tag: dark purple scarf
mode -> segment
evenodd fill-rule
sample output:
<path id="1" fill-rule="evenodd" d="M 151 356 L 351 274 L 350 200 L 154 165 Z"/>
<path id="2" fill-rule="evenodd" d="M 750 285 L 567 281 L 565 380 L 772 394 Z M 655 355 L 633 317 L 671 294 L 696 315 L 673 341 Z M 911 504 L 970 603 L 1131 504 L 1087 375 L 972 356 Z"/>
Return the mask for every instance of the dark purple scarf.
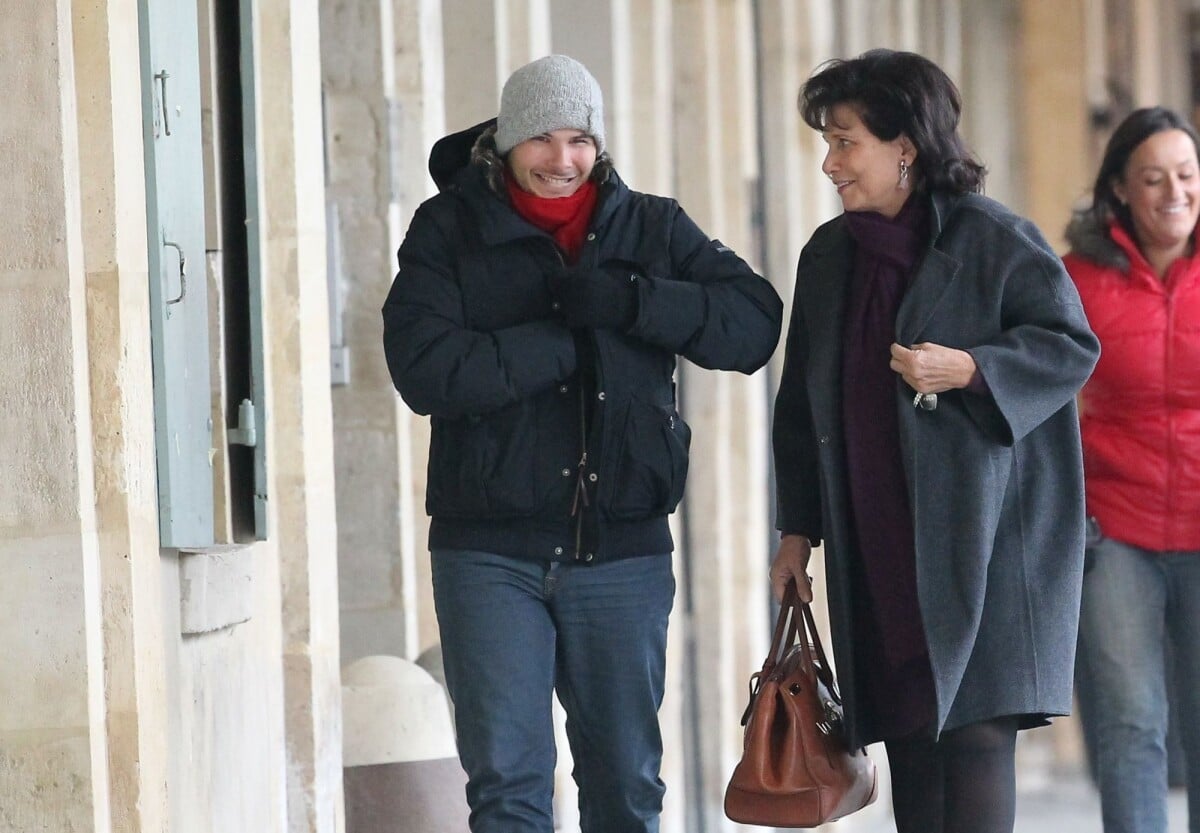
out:
<path id="1" fill-rule="evenodd" d="M 910 197 L 894 220 L 873 212 L 846 212 L 845 223 L 856 244 L 843 337 L 843 413 L 851 506 L 869 599 L 886 661 L 894 668 L 927 652 L 916 593 L 914 533 L 900 446 L 897 406 L 897 375 L 889 366 L 898 308 L 929 242 L 929 202 L 922 194 Z"/>

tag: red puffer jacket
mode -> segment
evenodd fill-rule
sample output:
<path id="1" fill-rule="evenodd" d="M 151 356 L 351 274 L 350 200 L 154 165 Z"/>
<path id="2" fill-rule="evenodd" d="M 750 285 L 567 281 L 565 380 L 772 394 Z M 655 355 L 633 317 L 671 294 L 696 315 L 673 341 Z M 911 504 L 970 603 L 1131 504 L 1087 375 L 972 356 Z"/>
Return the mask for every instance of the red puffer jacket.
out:
<path id="1" fill-rule="evenodd" d="M 1200 550 L 1200 253 L 1174 262 L 1161 281 L 1123 228 L 1115 224 L 1106 230 L 1090 228 L 1086 221 L 1074 223 L 1067 236 L 1073 248 L 1063 261 L 1076 284 L 1091 325 L 1101 342 L 1102 351 L 1097 368 L 1082 392 L 1081 416 L 1088 512 L 1096 518 L 1105 535 L 1145 549 L 1157 551 Z"/>

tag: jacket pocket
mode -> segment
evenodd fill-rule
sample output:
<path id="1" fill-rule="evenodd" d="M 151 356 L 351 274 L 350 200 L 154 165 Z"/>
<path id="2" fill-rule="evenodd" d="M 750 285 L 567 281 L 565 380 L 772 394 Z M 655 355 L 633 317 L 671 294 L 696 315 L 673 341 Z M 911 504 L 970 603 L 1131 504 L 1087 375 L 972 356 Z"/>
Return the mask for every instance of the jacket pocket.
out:
<path id="1" fill-rule="evenodd" d="M 452 420 L 433 420 L 426 509 L 430 516 L 468 518 L 506 518 L 530 516 L 536 511 L 534 480 L 536 452 L 536 426 L 530 402 L 525 401 L 484 416 Z"/>
<path id="2" fill-rule="evenodd" d="M 619 430 L 614 439 L 614 465 L 602 503 L 602 508 L 608 517 L 617 520 L 637 520 L 668 514 L 676 508 L 682 497 L 687 473 L 691 430 L 672 407 L 652 405 L 631 398 L 623 419 L 618 419 Z"/>

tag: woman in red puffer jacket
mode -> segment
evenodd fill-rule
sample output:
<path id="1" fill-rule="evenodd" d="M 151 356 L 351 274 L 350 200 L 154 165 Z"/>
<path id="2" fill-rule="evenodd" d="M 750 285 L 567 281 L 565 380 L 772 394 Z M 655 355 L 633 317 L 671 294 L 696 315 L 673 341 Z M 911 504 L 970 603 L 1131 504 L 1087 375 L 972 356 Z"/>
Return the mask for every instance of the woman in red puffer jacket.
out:
<path id="1" fill-rule="evenodd" d="M 1187 761 L 1191 833 L 1200 833 L 1200 676 L 1200 254 L 1195 243 L 1200 204 L 1200 138 L 1180 115 L 1159 107 L 1136 110 L 1112 133 L 1094 186 L 1092 207 L 1076 215 L 1066 235 L 1073 249 L 1064 259 L 1103 348 L 1098 366 L 1081 394 L 1081 419 L 1090 530 L 1080 628 L 1080 701 L 1087 721 L 1102 802 L 1105 833 L 1165 833 L 1167 777 L 1167 678 L 1164 661 L 1168 643 L 1175 656 L 1180 713 L 1188 716 L 1180 728 Z"/>

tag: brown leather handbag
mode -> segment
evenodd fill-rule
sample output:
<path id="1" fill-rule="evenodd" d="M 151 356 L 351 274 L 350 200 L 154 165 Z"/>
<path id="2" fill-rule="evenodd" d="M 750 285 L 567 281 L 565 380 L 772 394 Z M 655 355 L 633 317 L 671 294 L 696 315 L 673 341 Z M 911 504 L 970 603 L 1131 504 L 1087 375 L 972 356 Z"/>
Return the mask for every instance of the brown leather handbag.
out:
<path id="1" fill-rule="evenodd" d="M 732 774 L 725 796 L 725 813 L 730 819 L 743 823 L 777 827 L 810 828 L 840 818 L 873 803 L 877 795 L 876 767 L 863 749 L 852 750 L 847 746 L 842 729 L 842 708 L 834 677 L 820 641 L 809 604 L 800 601 L 794 580 L 787 587 L 766 662 L 750 679 L 750 701 L 741 721 L 745 728 L 743 756 Z"/>

